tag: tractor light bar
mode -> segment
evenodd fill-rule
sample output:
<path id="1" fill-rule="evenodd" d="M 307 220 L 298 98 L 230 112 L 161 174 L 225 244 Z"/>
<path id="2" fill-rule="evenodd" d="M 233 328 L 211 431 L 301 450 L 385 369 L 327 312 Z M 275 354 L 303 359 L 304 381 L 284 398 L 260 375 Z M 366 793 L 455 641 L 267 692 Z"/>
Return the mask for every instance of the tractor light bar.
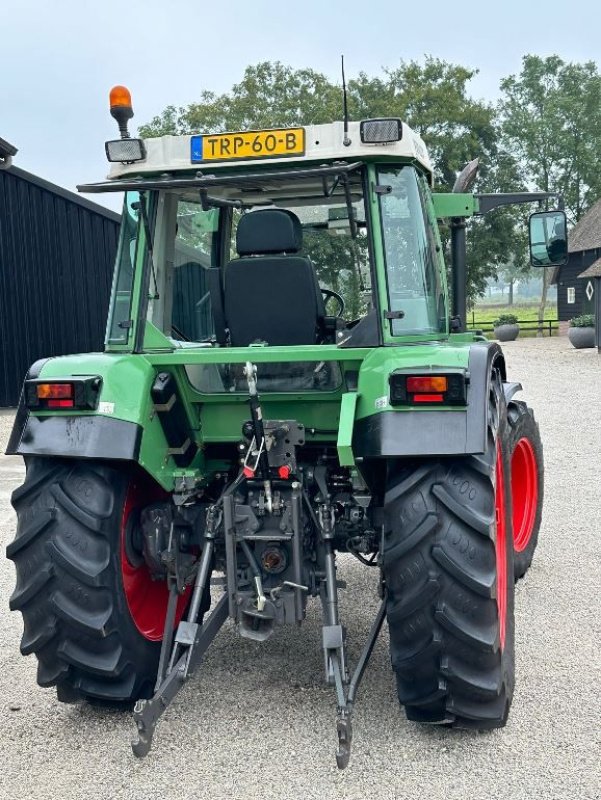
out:
<path id="1" fill-rule="evenodd" d="M 109 162 L 133 163 L 145 160 L 146 156 L 146 148 L 143 140 L 136 138 L 125 138 L 121 139 L 106 141 L 105 146 L 106 155 Z"/>
<path id="2" fill-rule="evenodd" d="M 35 379 L 26 380 L 24 386 L 24 399 L 26 407 L 31 410 L 37 411 L 60 409 L 96 410 L 103 380 L 98 376 L 56 379 L 57 380 Z"/>
<path id="3" fill-rule="evenodd" d="M 414 369 L 410 372 L 399 370 L 392 373 L 389 378 L 390 390 L 390 405 L 395 406 L 428 405 L 438 404 L 456 406 L 467 406 L 467 380 L 466 371 L 462 369 L 445 370 L 436 374 L 429 370 L 418 371 Z"/>
<path id="4" fill-rule="evenodd" d="M 402 136 L 402 121 L 397 118 L 379 118 L 361 121 L 360 126 L 360 134 L 361 142 L 367 144 L 383 144 L 396 142 L 401 140 Z"/>

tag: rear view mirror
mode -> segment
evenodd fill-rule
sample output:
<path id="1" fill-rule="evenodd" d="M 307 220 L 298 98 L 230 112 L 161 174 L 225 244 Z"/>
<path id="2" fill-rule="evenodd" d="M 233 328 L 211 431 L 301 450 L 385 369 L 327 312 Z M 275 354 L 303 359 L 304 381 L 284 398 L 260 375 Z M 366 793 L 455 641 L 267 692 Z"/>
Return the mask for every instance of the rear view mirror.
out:
<path id="1" fill-rule="evenodd" d="M 531 266 L 543 267 L 564 265 L 568 259 L 567 225 L 565 212 L 558 210 L 533 213 L 529 219 L 529 238 L 530 260 Z"/>

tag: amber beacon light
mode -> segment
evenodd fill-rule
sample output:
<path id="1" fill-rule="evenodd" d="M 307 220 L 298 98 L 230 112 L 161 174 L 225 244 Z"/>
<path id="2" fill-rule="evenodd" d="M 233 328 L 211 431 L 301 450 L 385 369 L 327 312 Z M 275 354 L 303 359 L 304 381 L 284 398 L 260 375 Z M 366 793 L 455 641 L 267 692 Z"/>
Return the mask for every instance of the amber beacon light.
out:
<path id="1" fill-rule="evenodd" d="M 134 116 L 130 91 L 125 86 L 117 85 L 110 90 L 109 97 L 110 114 L 117 122 L 121 139 L 106 142 L 105 146 L 108 162 L 119 162 L 127 164 L 133 163 L 146 159 L 146 148 L 141 138 L 131 138 L 128 129 L 128 122 Z"/>
<path id="2" fill-rule="evenodd" d="M 119 129 L 122 138 L 131 138 L 128 129 L 128 121 L 134 116 L 130 92 L 125 86 L 117 85 L 112 88 L 109 95 L 110 107 L 110 113 L 117 122 Z"/>

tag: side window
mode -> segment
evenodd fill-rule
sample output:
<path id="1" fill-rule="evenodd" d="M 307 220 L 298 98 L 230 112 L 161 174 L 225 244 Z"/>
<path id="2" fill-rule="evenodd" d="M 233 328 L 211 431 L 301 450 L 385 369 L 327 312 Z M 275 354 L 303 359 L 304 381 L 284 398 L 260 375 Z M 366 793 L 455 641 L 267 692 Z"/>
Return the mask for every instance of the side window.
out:
<path id="1" fill-rule="evenodd" d="M 114 275 L 106 339 L 109 344 L 127 344 L 129 339 L 131 311 L 134 271 L 137 251 L 138 231 L 140 223 L 139 202 L 139 194 L 135 192 L 128 192 L 125 196 L 117 256 Z"/>
<path id="2" fill-rule="evenodd" d="M 575 287 L 568 287 L 567 290 L 567 303 L 570 304 L 574 304 L 575 302 Z"/>
<path id="3" fill-rule="evenodd" d="M 199 202 L 181 199 L 178 203 L 174 261 L 172 326 L 174 335 L 182 339 L 192 341 L 201 341 L 210 337 L 214 333 L 207 271 L 215 262 L 219 216 L 219 209 L 203 210 Z"/>
<path id="4" fill-rule="evenodd" d="M 390 311 L 401 313 L 400 318 L 391 320 L 392 335 L 437 333 L 446 331 L 446 321 L 443 314 L 444 306 L 440 275 L 440 265 L 437 260 L 435 235 L 425 205 L 424 188 L 416 170 L 410 167 L 397 168 L 383 168 L 378 171 L 378 184 L 390 187 L 388 192 L 379 196 L 389 302 Z"/>

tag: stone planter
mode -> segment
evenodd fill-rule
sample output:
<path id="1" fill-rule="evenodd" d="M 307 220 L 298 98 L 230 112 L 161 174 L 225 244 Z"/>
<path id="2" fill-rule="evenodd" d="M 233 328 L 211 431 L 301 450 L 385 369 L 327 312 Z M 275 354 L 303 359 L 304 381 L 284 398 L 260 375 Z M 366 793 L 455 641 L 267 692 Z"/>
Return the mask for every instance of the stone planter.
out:
<path id="1" fill-rule="evenodd" d="M 570 327 L 568 330 L 568 336 L 570 341 L 574 348 L 578 349 L 587 348 L 593 348 L 595 344 L 595 331 L 594 327 Z"/>
<path id="2" fill-rule="evenodd" d="M 519 324 L 504 324 L 494 328 L 494 335 L 497 340 L 503 342 L 513 341 L 518 337 L 519 331 Z"/>

